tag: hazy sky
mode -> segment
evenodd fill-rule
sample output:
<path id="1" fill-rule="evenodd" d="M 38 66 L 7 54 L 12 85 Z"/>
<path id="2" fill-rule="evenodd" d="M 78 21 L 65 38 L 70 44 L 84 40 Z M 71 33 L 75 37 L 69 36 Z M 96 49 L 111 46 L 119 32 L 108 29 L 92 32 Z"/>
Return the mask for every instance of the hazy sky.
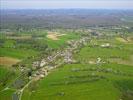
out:
<path id="1" fill-rule="evenodd" d="M 1 9 L 51 9 L 68 8 L 87 8 L 96 9 L 100 8 L 105 9 L 133 9 L 133 0 L 0 0 L 1 4 Z"/>

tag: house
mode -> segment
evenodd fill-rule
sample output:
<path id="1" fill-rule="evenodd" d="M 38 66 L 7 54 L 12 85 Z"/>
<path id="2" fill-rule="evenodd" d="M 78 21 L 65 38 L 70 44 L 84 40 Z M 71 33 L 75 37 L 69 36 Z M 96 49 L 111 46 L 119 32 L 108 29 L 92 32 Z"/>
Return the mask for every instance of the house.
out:
<path id="1" fill-rule="evenodd" d="M 110 47 L 110 44 L 108 43 L 104 44 L 101 45 L 102 48 L 106 48 Z"/>
<path id="2" fill-rule="evenodd" d="M 46 62 L 44 58 L 40 63 L 40 67 L 42 67 L 48 63 Z"/>

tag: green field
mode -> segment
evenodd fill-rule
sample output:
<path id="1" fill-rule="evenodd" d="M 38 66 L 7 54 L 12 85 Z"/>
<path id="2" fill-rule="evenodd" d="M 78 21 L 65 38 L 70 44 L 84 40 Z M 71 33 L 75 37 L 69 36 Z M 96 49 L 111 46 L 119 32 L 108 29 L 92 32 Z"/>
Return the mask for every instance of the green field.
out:
<path id="1" fill-rule="evenodd" d="M 22 64 L 27 68 L 32 66 L 32 62 L 34 59 L 38 59 L 42 56 L 39 56 L 43 54 L 41 53 L 44 52 L 47 48 L 58 49 L 61 47 L 65 47 L 66 45 L 66 41 L 73 39 L 79 39 L 80 35 L 76 35 L 75 33 L 68 33 L 64 36 L 61 36 L 58 41 L 57 39 L 56 41 L 48 38 L 46 36 L 47 34 L 48 33 L 43 30 L 40 30 L 36 31 L 32 32 L 34 33 L 28 32 L 14 32 L 13 35 L 8 34 L 0 33 L 0 46 L 1 44 L 0 53 L 0 57 L 8 57 L 17 59 L 21 60 L 20 64 Z M 20 75 L 19 71 L 20 71 L 17 67 L 13 68 L 11 64 L 10 66 L 5 65 L 1 65 L 1 62 L 0 64 L 0 100 L 9 100 L 12 98 L 12 94 L 16 91 L 16 88 L 15 88 L 11 85 L 17 80 Z"/>
<path id="2" fill-rule="evenodd" d="M 107 100 L 105 99 L 112 100 L 117 100 L 121 98 L 127 98 L 122 95 L 128 92 L 133 90 L 133 85 L 132 87 L 133 81 L 132 75 L 133 76 L 132 66 L 123 65 L 113 64 L 92 65 L 73 64 L 69 65 L 62 66 L 61 68 L 55 70 L 47 77 L 40 81 L 39 84 L 33 86 L 37 86 L 33 88 L 30 87 L 24 91 L 23 98 L 22 100 L 37 100 L 39 97 L 39 100 L 43 100 L 45 97 L 45 100 L 54 100 L 52 99 L 59 100 L 71 100 L 69 99 L 73 98 L 73 100 L 98 100 Z M 106 71 L 106 69 L 110 69 L 113 71 Z M 119 70 L 122 73 L 124 74 L 119 74 Z M 122 99 L 125 100 L 132 100 L 130 99 Z M 115 71 L 118 71 L 118 73 L 115 73 Z M 131 74 L 131 76 L 127 76 L 130 74 Z M 26 98 L 28 97 L 29 99 Z M 125 84 L 126 82 L 126 86 Z"/>
<path id="3" fill-rule="evenodd" d="M 86 46 L 82 48 L 81 49 L 78 54 L 76 53 L 74 58 L 80 62 L 76 64 L 68 64 L 54 70 L 45 78 L 41 80 L 38 82 L 33 83 L 26 89 L 25 89 L 22 100 L 38 100 L 36 99 L 43 100 L 72 100 L 70 99 L 77 100 L 121 100 L 119 99 L 126 100 L 132 100 L 133 96 L 133 66 L 131 62 L 133 61 L 132 57 L 133 53 L 133 46 L 132 42 L 128 43 L 125 43 L 118 41 L 114 38 L 110 39 L 94 39 Z M 100 46 L 105 43 L 110 43 L 111 47 L 105 48 Z M 99 57 L 101 58 L 101 63 L 96 63 L 97 59 Z M 89 64 L 89 61 L 94 61 L 95 63 L 96 64 Z M 116 60 L 121 59 L 118 61 Z M 102 62 L 105 62 L 105 64 L 103 63 Z"/>
<path id="4" fill-rule="evenodd" d="M 5 48 L 0 48 L 0 52 L 1 50 L 0 55 L 1 56 L 6 56 L 15 58 L 22 59 L 32 56 L 34 56 L 38 53 L 36 51 L 30 50 L 19 49 Z"/>
<path id="5" fill-rule="evenodd" d="M 78 55 L 75 55 L 76 58 L 78 58 L 78 60 L 84 63 L 92 60 L 96 61 L 96 59 L 100 57 L 101 59 L 102 60 L 106 62 L 111 61 L 108 59 L 116 60 L 121 59 L 119 60 L 132 62 L 133 58 L 132 60 L 133 52 L 132 53 L 133 49 L 133 44 L 131 43 L 132 44 L 120 42 L 114 39 L 104 40 L 105 39 L 101 39 L 99 40 L 95 41 L 97 40 L 90 41 L 92 42 L 86 46 L 87 47 L 82 48 Z M 104 43 L 109 43 L 110 45 L 110 47 L 106 48 L 101 47 L 102 44 L 106 44 Z M 127 64 L 128 66 L 128 63 Z"/>
<path id="6" fill-rule="evenodd" d="M 33 82 L 27 87 L 25 89 L 22 96 L 22 100 L 72 100 L 70 99 L 77 100 L 132 100 L 133 96 L 133 55 L 133 44 L 132 40 L 127 40 L 124 38 L 132 37 L 132 35 L 127 35 L 123 38 L 115 33 L 111 30 L 102 30 L 104 35 L 103 37 L 90 35 L 90 33 L 87 33 L 65 32 L 66 35 L 61 36 L 58 40 L 53 40 L 46 37 L 47 33 L 48 32 L 40 30 L 42 31 L 38 31 L 38 34 L 28 33 L 16 33 L 11 37 L 14 39 L 7 39 L 3 36 L 1 40 L 0 57 L 9 57 L 16 58 L 22 60 L 19 65 L 22 65 L 29 70 L 32 70 L 32 61 L 40 59 L 46 54 L 51 54 L 56 51 L 62 50 L 68 46 L 66 41 L 73 40 L 79 40 L 83 36 L 91 36 L 91 40 L 86 46 L 82 46 L 82 48 L 79 48 L 78 52 L 73 53 L 73 57 L 77 62 L 74 64 L 65 64 L 51 71 L 48 76 L 38 81 Z M 19 66 L 14 67 L 1 65 L 0 68 L 0 78 L 2 83 L 0 85 L 0 99 L 5 100 L 11 100 L 13 93 L 19 88 L 15 88 L 12 84 L 17 80 L 23 79 L 25 83 L 28 82 L 28 77 L 26 73 L 25 76 L 19 77 L 20 73 Z M 19 38 L 27 35 L 31 38 L 29 38 Z M 101 46 L 108 44 L 110 45 L 106 47 Z M 50 49 L 52 51 L 46 51 Z M 98 63 L 98 58 L 100 60 Z M 15 35 L 15 38 L 12 37 Z M 5 88 L 9 87 L 9 89 Z M 6 35 L 9 36 L 11 35 Z"/>
<path id="7" fill-rule="evenodd" d="M 80 38 L 80 34 L 74 33 L 75 32 L 71 33 L 73 32 L 69 32 L 65 33 L 65 35 L 58 38 L 60 39 L 56 40 L 53 40 L 46 37 L 40 40 L 37 41 L 41 44 L 47 44 L 48 46 L 49 47 L 55 49 L 59 49 L 61 47 L 65 47 L 66 46 L 66 42 L 70 40 L 75 40 Z"/>
<path id="8" fill-rule="evenodd" d="M 0 65 L 0 99 L 3 100 L 10 100 L 12 97 L 12 95 L 15 90 L 11 88 L 12 82 L 14 82 L 14 80 L 18 77 L 19 73 L 20 72 L 16 71 L 12 68 L 8 68 L 5 66 Z"/>

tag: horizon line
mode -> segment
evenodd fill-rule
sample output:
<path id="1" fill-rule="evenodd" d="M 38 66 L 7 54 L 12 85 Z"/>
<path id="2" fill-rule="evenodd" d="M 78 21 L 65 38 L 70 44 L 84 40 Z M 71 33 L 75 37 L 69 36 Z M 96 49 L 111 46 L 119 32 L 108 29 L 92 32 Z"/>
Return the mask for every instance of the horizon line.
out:
<path id="1" fill-rule="evenodd" d="M 0 10 L 64 10 L 75 9 L 79 9 L 88 10 L 86 9 L 91 10 L 133 10 L 133 8 L 0 8 Z"/>

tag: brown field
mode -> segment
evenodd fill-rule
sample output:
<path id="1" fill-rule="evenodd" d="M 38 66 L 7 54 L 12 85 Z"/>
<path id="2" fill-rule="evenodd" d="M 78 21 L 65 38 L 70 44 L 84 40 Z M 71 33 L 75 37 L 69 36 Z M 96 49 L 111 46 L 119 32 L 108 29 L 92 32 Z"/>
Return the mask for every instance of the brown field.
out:
<path id="1" fill-rule="evenodd" d="M 107 60 L 112 63 L 122 64 L 127 65 L 133 65 L 133 63 L 132 59 L 128 60 L 124 60 L 119 58 L 112 58 L 114 59 L 110 58 Z"/>
<path id="2" fill-rule="evenodd" d="M 33 38 L 29 35 L 24 35 L 26 36 L 8 36 L 7 39 L 11 39 L 20 40 L 30 39 Z"/>
<path id="3" fill-rule="evenodd" d="M 54 40 L 59 40 L 59 37 L 67 34 L 62 34 L 55 32 L 48 32 L 47 38 Z"/>
<path id="4" fill-rule="evenodd" d="M 19 59 L 15 59 L 10 57 L 0 57 L 0 65 L 12 65 L 18 63 L 16 62 L 20 62 L 20 60 Z"/>
<path id="5" fill-rule="evenodd" d="M 133 37 L 127 37 L 127 40 L 123 38 L 119 37 L 117 37 L 116 40 L 117 40 L 124 43 L 131 43 L 129 44 L 133 43 Z"/>
<path id="6" fill-rule="evenodd" d="M 128 41 L 133 43 L 133 36 L 129 37 L 127 37 L 127 39 Z"/>
<path id="7" fill-rule="evenodd" d="M 115 39 L 121 42 L 127 43 L 128 41 L 123 38 L 119 37 L 118 37 Z"/>

